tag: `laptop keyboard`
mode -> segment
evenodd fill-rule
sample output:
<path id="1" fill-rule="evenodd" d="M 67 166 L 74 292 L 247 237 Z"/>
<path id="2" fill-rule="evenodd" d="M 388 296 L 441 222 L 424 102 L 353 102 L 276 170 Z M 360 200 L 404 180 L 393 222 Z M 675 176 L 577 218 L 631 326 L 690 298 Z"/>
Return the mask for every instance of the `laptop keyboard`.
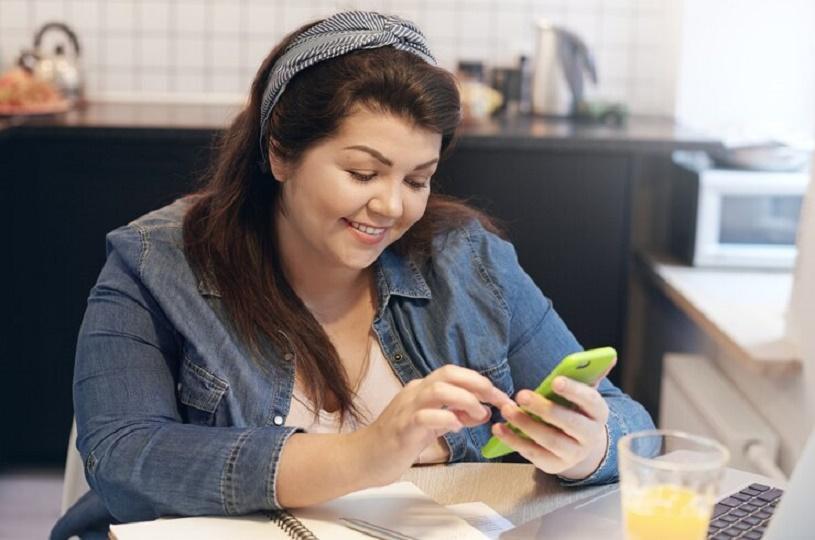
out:
<path id="1" fill-rule="evenodd" d="M 757 483 L 755 483 L 723 499 L 716 504 L 708 531 L 708 539 L 717 540 L 730 540 L 734 538 L 756 540 L 762 538 L 782 494 L 783 490 Z"/>

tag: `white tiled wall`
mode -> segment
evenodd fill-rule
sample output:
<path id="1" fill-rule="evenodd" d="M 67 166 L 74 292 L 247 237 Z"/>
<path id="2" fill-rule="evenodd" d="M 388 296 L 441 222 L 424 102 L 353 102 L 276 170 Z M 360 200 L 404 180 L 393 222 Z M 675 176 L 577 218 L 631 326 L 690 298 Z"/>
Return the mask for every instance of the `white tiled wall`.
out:
<path id="1" fill-rule="evenodd" d="M 428 36 L 433 50 L 442 65 L 452 70 L 459 59 L 483 60 L 489 65 L 514 65 L 520 52 L 533 51 L 533 19 L 542 15 L 579 33 L 596 54 L 601 84 L 588 92 L 595 97 L 625 101 L 636 113 L 673 114 L 674 103 L 679 0 L 119 0 L 0 0 L 0 66 L 9 68 L 23 47 L 30 47 L 34 31 L 44 22 L 61 19 L 77 30 L 83 47 L 82 60 L 90 99 L 168 99 L 214 101 L 242 99 L 262 58 L 285 33 L 308 21 L 345 9 L 371 9 L 400 15 L 416 22 Z"/>

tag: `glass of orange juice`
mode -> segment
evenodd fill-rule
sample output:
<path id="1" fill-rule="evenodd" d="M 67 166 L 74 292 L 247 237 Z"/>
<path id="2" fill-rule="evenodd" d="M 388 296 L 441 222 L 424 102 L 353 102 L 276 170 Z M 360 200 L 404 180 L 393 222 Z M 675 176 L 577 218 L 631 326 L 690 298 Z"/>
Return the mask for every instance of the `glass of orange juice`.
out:
<path id="1" fill-rule="evenodd" d="M 729 459 L 729 451 L 722 445 L 711 439 L 671 430 L 649 430 L 626 435 L 618 443 L 618 455 L 624 534 L 625 540 L 702 540 L 706 538 L 708 526 L 724 469 Z"/>

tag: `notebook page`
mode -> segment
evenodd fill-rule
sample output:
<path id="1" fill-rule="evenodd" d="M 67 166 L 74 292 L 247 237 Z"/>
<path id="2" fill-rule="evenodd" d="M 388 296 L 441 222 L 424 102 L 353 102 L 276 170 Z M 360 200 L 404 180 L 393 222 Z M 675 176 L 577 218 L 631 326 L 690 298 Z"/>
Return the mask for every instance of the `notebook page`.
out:
<path id="1" fill-rule="evenodd" d="M 445 507 L 436 502 L 411 482 L 398 482 L 387 486 L 358 491 L 316 507 L 297 509 L 292 512 L 299 520 L 319 538 L 336 539 L 351 539 L 370 540 L 370 537 L 346 527 L 340 522 L 340 518 L 350 518 L 359 519 L 421 540 L 485 540 L 487 537 Z"/>
<path id="2" fill-rule="evenodd" d="M 275 523 L 271 522 L 267 516 L 258 515 L 235 517 L 204 517 L 170 518 L 119 525 L 111 525 L 110 529 L 112 540 L 179 540 L 183 539 L 210 540 L 236 539 L 245 540 L 261 540 L 290 539 Z"/>
<path id="3" fill-rule="evenodd" d="M 447 508 L 466 521 L 486 536 L 492 540 L 498 539 L 500 534 L 516 526 L 482 501 L 449 505 Z"/>

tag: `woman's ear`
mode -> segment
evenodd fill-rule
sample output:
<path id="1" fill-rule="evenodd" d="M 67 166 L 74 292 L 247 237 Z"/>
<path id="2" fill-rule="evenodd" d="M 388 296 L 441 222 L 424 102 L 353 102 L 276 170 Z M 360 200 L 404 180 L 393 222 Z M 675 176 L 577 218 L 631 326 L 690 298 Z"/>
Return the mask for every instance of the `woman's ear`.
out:
<path id="1" fill-rule="evenodd" d="M 277 155 L 270 149 L 268 152 L 268 160 L 271 172 L 274 178 L 281 183 L 286 181 L 289 172 L 289 168 L 285 161 Z"/>

